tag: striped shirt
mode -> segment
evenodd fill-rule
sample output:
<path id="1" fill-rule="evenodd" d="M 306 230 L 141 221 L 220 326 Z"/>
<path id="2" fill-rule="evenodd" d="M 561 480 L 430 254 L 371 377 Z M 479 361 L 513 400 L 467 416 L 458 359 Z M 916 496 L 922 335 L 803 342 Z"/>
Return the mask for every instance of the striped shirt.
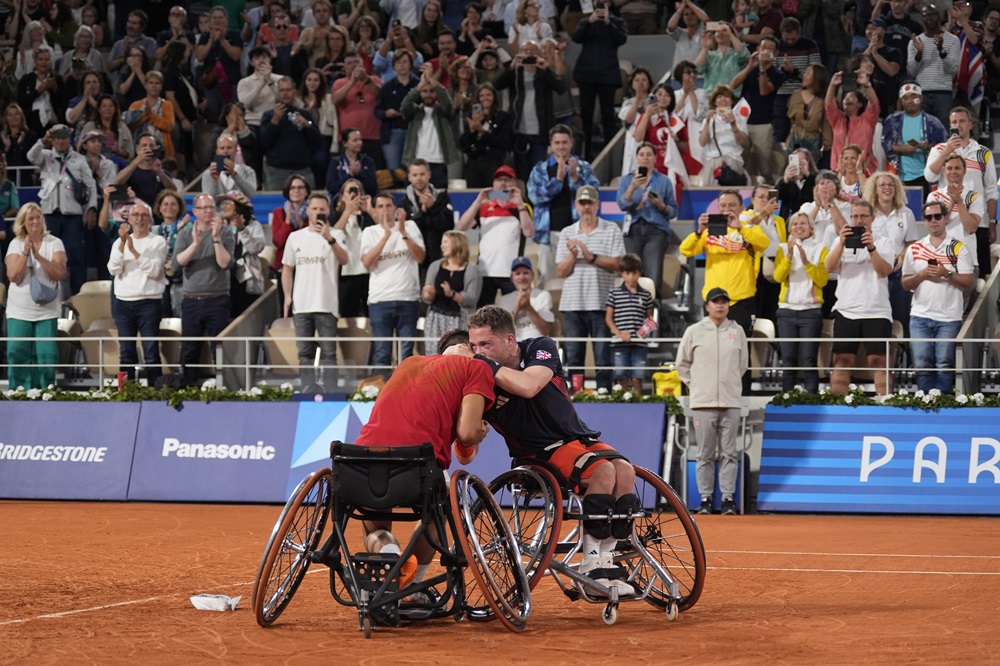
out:
<path id="1" fill-rule="evenodd" d="M 920 61 L 916 61 L 916 49 L 912 41 L 908 44 L 907 55 L 907 70 L 910 76 L 914 77 L 924 92 L 952 92 L 954 76 L 958 73 L 961 51 L 959 39 L 946 31 L 942 36 L 942 49 L 946 57 L 942 59 L 932 37 L 922 34 L 917 37 L 923 44 L 923 53 Z"/>
<path id="2" fill-rule="evenodd" d="M 812 39 L 801 37 L 795 44 L 789 45 L 783 40 L 781 40 L 775 60 L 776 65 L 785 75 L 784 81 L 776 93 L 780 96 L 789 96 L 801 88 L 803 74 L 809 64 L 822 64 L 820 53 L 817 43 Z M 787 57 L 793 68 L 791 72 L 783 68 L 784 57 Z"/>
<path id="3" fill-rule="evenodd" d="M 971 138 L 966 146 L 958 148 L 955 153 L 965 158 L 966 166 L 966 172 L 963 182 L 964 188 L 973 189 L 988 201 L 998 199 L 997 178 L 996 166 L 991 151 Z M 943 173 L 943 165 L 940 173 L 935 173 L 931 170 L 929 164 L 937 158 L 945 148 L 945 144 L 941 143 L 934 146 L 930 151 L 924 171 L 924 177 L 930 184 L 939 182 Z M 979 226 L 986 227 L 989 221 L 984 218 Z"/>
<path id="4" fill-rule="evenodd" d="M 610 290 L 607 298 L 606 307 L 611 307 L 613 311 L 613 320 L 617 328 L 621 331 L 634 334 L 641 328 L 653 306 L 652 295 L 639 285 L 636 293 L 632 293 L 625 284 L 623 284 Z M 626 344 L 616 337 L 612 344 Z"/>
<path id="5" fill-rule="evenodd" d="M 613 286 L 617 273 L 588 262 L 581 253 L 577 257 L 573 272 L 565 278 L 560 303 L 560 311 L 603 311 L 606 296 Z M 587 233 L 581 230 L 581 223 L 577 222 L 564 229 L 561 234 L 556 254 L 556 263 L 562 262 L 569 254 L 568 239 L 576 239 L 586 246 L 590 253 L 602 257 L 622 257 L 625 253 L 623 237 L 621 230 L 616 223 L 598 219 L 596 228 Z"/>

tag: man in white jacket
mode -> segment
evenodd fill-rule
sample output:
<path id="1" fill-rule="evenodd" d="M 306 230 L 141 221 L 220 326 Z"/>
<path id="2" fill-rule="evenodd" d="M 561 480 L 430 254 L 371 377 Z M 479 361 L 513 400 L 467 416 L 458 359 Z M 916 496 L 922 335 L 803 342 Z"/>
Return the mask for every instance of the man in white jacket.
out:
<path id="1" fill-rule="evenodd" d="M 719 478 L 723 515 L 736 514 L 734 496 L 736 489 L 738 456 L 737 438 L 742 400 L 742 376 L 748 369 L 747 340 L 742 327 L 728 318 L 730 298 L 724 289 L 717 287 L 707 293 L 706 306 L 708 316 L 686 330 L 679 346 L 676 365 L 681 380 L 689 387 L 691 408 L 694 413 L 695 435 L 699 451 L 696 473 L 701 500 L 699 514 L 712 513 L 712 499 L 715 487 L 715 459 L 721 451 Z"/>

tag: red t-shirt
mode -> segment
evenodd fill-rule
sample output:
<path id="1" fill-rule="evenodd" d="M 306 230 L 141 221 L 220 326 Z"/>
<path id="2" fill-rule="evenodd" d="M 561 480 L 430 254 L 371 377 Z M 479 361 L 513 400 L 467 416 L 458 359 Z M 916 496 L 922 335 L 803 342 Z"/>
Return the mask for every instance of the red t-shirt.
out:
<path id="1" fill-rule="evenodd" d="M 337 91 L 345 86 L 352 85 L 346 96 L 337 106 L 339 124 L 340 128 L 353 128 L 359 130 L 363 140 L 379 140 L 381 121 L 375 116 L 374 111 L 378 93 L 372 90 L 365 84 L 359 84 L 351 85 L 350 78 L 339 78 L 334 83 L 331 91 Z M 382 84 L 378 77 L 371 76 L 372 81 L 380 88 Z"/>
<path id="2" fill-rule="evenodd" d="M 482 395 L 486 399 L 485 410 L 492 405 L 495 399 L 493 373 L 484 361 L 460 356 L 414 356 L 405 360 L 397 367 L 377 398 L 368 423 L 364 425 L 355 444 L 365 446 L 407 446 L 430 442 L 434 445 L 435 456 L 445 470 L 450 466 L 452 444 L 456 438 L 456 419 L 463 397 L 472 394 Z"/>

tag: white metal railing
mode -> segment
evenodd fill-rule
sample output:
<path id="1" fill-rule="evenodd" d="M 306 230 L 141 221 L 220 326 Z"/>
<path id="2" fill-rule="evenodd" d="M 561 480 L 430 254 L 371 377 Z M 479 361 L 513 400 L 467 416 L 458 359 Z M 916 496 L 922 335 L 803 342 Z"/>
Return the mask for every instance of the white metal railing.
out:
<path id="1" fill-rule="evenodd" d="M 320 367 L 318 363 L 307 367 L 266 356 L 265 350 L 268 342 L 298 343 L 301 339 L 293 337 L 278 338 L 263 336 L 199 337 L 162 336 L 154 338 L 159 344 L 164 373 L 180 372 L 180 350 L 186 341 L 212 344 L 213 354 L 188 368 L 205 378 L 214 377 L 218 383 L 232 389 L 249 388 L 261 382 L 272 384 L 300 381 L 303 369 Z M 107 381 L 115 378 L 120 368 L 116 352 L 124 339 L 137 341 L 137 369 L 144 370 L 142 338 L 102 337 L 54 337 L 61 361 L 55 365 L 58 385 L 69 388 L 77 387 L 104 386 Z M 886 359 L 885 365 L 875 368 L 857 363 L 849 368 L 835 368 L 855 372 L 887 372 L 898 381 L 903 373 L 914 373 L 921 370 L 955 372 L 957 390 L 965 390 L 966 376 L 975 375 L 977 382 L 966 390 L 1000 391 L 1000 368 L 992 354 L 956 355 L 956 365 L 952 369 L 905 367 L 898 367 L 891 351 L 894 346 L 902 347 L 923 338 L 857 340 L 866 344 L 866 354 L 879 347 Z M 777 360 L 781 338 L 751 338 L 748 342 L 752 345 L 766 345 L 772 348 L 766 363 L 752 366 L 750 372 L 758 376 L 757 389 L 766 392 L 780 391 L 781 371 L 819 370 L 821 378 L 834 369 L 827 359 L 819 358 L 816 367 L 789 366 L 783 368 Z M 338 364 L 331 369 L 335 376 L 333 392 L 351 392 L 360 378 L 390 371 L 392 366 L 375 366 L 368 362 L 345 362 L 343 350 L 338 349 Z M 373 337 L 351 337 L 325 338 L 313 337 L 306 340 L 316 343 L 332 340 L 342 343 L 369 345 L 374 342 L 392 342 L 394 358 L 399 358 L 403 342 L 414 342 L 415 354 L 420 352 L 425 338 Z M 987 351 L 995 340 L 988 338 L 950 339 L 959 346 L 976 345 Z M 591 378 L 597 370 L 621 370 L 612 366 L 566 367 L 567 374 L 582 371 Z M 648 341 L 658 344 L 660 349 L 669 349 L 679 343 L 680 338 L 655 338 Z M 795 342 L 833 343 L 838 339 L 822 337 L 818 338 L 795 338 Z M 557 338 L 563 350 L 565 342 L 586 342 L 590 338 Z M 83 355 L 84 343 L 92 349 L 96 343 L 96 359 Z M 630 368 L 653 372 L 664 369 L 658 365 L 649 365 L 644 368 Z M 665 362 L 672 362 L 675 356 L 672 352 L 657 356 Z M 40 338 L 9 338 L 5 341 L 36 341 Z M 905 383 L 912 383 L 912 375 L 905 375 Z M 7 367 L 26 367 L 30 364 L 15 365 L 8 363 Z M 972 360 L 973 364 L 962 362 L 963 358 Z"/>

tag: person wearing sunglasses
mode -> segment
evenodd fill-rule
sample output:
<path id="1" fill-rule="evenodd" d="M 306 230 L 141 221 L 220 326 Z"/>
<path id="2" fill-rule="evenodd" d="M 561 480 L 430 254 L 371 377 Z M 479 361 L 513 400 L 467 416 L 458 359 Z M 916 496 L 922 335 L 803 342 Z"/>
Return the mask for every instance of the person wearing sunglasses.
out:
<path id="1" fill-rule="evenodd" d="M 914 339 L 911 343 L 918 389 L 927 392 L 936 388 L 943 393 L 952 393 L 954 384 L 955 339 L 961 326 L 963 314 L 963 292 L 972 288 L 975 281 L 974 254 L 966 244 L 952 235 L 948 228 L 949 208 L 941 201 L 928 201 L 923 208 L 923 217 L 929 234 L 908 247 L 904 257 L 902 285 L 913 292 L 910 325 Z"/>

